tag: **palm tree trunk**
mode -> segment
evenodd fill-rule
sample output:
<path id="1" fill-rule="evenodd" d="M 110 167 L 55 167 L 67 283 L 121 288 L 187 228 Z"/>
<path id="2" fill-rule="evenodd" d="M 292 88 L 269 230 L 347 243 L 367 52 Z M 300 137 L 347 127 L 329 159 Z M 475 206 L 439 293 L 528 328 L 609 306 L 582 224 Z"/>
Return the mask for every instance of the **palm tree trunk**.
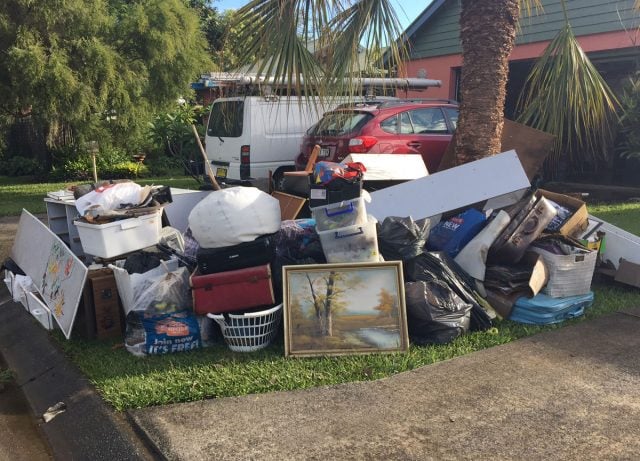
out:
<path id="1" fill-rule="evenodd" d="M 508 72 L 508 59 L 515 43 L 516 29 L 519 13 L 519 0 L 462 0 L 460 21 L 463 64 L 461 74 L 461 105 L 456 137 L 455 153 L 458 165 L 500 153 L 504 105 Z"/>

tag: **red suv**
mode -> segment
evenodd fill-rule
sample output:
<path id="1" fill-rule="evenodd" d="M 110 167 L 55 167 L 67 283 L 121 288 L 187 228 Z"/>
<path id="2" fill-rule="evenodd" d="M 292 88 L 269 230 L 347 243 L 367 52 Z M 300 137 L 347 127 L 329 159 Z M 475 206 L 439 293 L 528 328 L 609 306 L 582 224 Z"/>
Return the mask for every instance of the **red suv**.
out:
<path id="1" fill-rule="evenodd" d="M 447 100 L 395 100 L 393 101 L 367 102 L 340 106 L 335 110 L 325 113 L 320 121 L 308 129 L 301 146 L 301 153 L 296 160 L 296 169 L 304 169 L 314 145 L 320 144 L 321 150 L 318 161 L 340 162 L 351 153 L 366 153 L 421 154 L 429 172 L 436 171 L 455 130 L 458 117 L 458 106 L 456 102 Z"/>

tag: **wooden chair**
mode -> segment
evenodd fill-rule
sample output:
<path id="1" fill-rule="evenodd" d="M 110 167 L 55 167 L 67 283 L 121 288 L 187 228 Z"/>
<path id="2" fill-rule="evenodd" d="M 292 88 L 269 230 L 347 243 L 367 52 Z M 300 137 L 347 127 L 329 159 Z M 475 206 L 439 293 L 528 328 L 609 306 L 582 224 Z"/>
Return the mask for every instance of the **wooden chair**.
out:
<path id="1" fill-rule="evenodd" d="M 304 170 L 298 171 L 285 171 L 284 176 L 298 176 L 306 177 L 311 175 L 313 171 L 314 166 L 316 162 L 320 152 L 320 145 L 315 145 L 308 160 Z"/>

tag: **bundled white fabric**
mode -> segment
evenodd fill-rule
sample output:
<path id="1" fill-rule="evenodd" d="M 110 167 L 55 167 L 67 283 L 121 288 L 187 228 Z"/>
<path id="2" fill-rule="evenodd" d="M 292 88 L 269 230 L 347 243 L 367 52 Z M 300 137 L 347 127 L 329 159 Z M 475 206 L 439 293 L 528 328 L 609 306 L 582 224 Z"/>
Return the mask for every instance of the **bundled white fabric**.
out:
<path id="1" fill-rule="evenodd" d="M 127 206 L 135 206 L 140 204 L 146 197 L 148 191 L 141 186 L 133 182 L 123 182 L 121 183 L 109 184 L 101 186 L 94 190 L 78 198 L 75 202 L 76 207 L 81 216 L 84 216 L 86 211 L 90 209 L 99 212 L 110 210 L 115 210 Z"/>
<path id="2" fill-rule="evenodd" d="M 280 229 L 281 217 L 279 201 L 268 194 L 254 187 L 234 187 L 213 192 L 198 203 L 192 210 L 188 219 L 189 226 L 194 237 L 202 248 L 217 248 L 236 245 L 245 242 L 253 241 L 259 236 L 276 232 Z"/>

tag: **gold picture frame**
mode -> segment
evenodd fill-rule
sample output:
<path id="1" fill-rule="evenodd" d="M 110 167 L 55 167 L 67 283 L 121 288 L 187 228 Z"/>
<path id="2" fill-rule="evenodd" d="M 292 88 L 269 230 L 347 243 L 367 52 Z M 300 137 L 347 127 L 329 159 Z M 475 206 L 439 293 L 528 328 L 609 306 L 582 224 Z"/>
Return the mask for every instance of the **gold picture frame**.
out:
<path id="1" fill-rule="evenodd" d="M 283 266 L 284 291 L 283 289 L 284 317 L 285 356 L 294 357 L 378 353 L 406 352 L 409 347 L 402 266 L 400 261 L 376 262 Z"/>

